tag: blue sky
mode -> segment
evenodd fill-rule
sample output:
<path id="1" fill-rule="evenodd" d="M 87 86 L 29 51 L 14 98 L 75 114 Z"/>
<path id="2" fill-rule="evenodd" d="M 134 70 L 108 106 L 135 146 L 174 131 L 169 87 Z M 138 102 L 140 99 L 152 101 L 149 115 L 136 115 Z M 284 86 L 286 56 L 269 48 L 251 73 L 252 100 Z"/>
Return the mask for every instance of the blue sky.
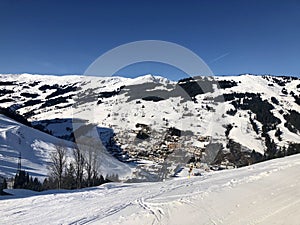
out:
<path id="1" fill-rule="evenodd" d="M 216 75 L 223 75 L 247 73 L 260 74 L 289 75 L 300 76 L 300 2 L 296 0 L 279 1 L 275 0 L 270 1 L 258 0 L 247 1 L 243 0 L 229 1 L 222 0 L 192 1 L 158 1 L 154 0 L 150 1 L 60 1 L 0 0 L 0 73 L 20 73 L 24 72 L 46 74 L 82 74 L 89 65 L 100 55 L 113 48 L 129 42 L 141 40 L 161 40 L 173 42 L 188 48 L 200 56 L 209 66 Z M 121 75 L 145 73 L 164 74 L 172 78 L 183 75 L 178 69 L 153 63 L 146 65 L 133 65 L 120 71 Z"/>

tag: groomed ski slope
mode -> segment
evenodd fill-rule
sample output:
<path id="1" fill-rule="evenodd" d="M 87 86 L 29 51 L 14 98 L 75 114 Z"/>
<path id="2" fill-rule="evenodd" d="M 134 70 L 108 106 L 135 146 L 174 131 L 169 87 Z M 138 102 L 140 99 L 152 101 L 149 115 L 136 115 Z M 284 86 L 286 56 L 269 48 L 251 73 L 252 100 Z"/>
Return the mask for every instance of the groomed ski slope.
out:
<path id="1" fill-rule="evenodd" d="M 17 196 L 1 196 L 0 207 L 1 224 L 111 224 L 115 225 L 120 224 L 137 225 L 152 224 L 193 225 L 198 224 L 289 224 L 299 224 L 300 216 L 300 154 L 273 160 L 238 169 L 207 173 L 202 176 L 188 178 L 184 176 L 163 182 L 156 183 L 122 184 L 112 183 L 94 188 L 69 192 L 65 191 L 46 192 L 36 196 L 31 192 L 23 190 L 9 190 Z"/>

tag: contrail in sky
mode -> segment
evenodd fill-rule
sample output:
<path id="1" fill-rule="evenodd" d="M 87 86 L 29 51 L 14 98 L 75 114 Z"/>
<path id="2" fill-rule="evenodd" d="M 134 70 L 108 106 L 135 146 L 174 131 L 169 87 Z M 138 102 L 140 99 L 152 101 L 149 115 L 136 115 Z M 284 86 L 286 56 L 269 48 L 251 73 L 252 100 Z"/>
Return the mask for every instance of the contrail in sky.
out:
<path id="1" fill-rule="evenodd" d="M 212 60 L 210 63 L 213 63 L 220 60 L 221 59 L 229 55 L 231 53 L 229 52 L 226 53 L 221 55 Z"/>

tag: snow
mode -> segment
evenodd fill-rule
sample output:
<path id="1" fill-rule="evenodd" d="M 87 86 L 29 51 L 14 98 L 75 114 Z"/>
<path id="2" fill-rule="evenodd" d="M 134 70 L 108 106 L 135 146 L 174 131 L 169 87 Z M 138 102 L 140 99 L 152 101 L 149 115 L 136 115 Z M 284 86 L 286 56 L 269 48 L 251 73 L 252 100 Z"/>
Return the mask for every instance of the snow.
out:
<path id="1" fill-rule="evenodd" d="M 165 224 L 299 224 L 300 202 L 300 186 L 298 173 L 300 165 L 300 154 L 242 168 L 216 172 L 202 172 L 202 176 L 187 178 L 187 168 L 177 178 L 155 183 L 112 183 L 93 188 L 71 191 L 66 190 L 37 193 L 25 190 L 7 190 L 13 196 L 0 196 L 0 212 L 1 224 Z M 63 124 L 53 123 L 47 126 L 56 136 L 62 136 L 68 127 L 82 125 L 71 120 L 78 117 L 87 119 L 101 127 L 112 127 L 117 134 L 135 129 L 135 123 L 144 123 L 159 131 L 173 126 L 182 130 L 190 130 L 197 136 L 189 141 L 192 146 L 203 147 L 208 143 L 197 141 L 198 136 L 205 137 L 210 135 L 211 140 L 219 142 L 226 146 L 225 125 L 234 124 L 228 138 L 232 139 L 249 149 L 264 153 L 264 139 L 255 133 L 250 123 L 248 111 L 239 110 L 234 117 L 224 113 L 233 106 L 228 102 L 213 104 L 209 99 L 225 93 L 240 93 L 251 92 L 260 93 L 262 98 L 269 101 L 275 95 L 280 105 L 273 104 L 275 108 L 272 113 L 282 121 L 278 126 L 283 131 L 281 142 L 275 136 L 275 130 L 270 131 L 269 135 L 280 147 L 300 140 L 299 133 L 292 133 L 284 125 L 285 119 L 279 111 L 289 112 L 290 108 L 300 112 L 300 106 L 296 104 L 291 96 L 282 95 L 281 91 L 283 87 L 260 76 L 243 75 L 231 77 L 214 77 L 218 80 L 235 80 L 238 86 L 196 96 L 197 103 L 190 101 L 182 102 L 182 97 L 174 97 L 158 102 L 140 100 L 142 104 L 136 104 L 135 100 L 127 101 L 129 97 L 123 94 L 105 99 L 103 103 L 98 105 L 94 102 L 87 102 L 78 107 L 38 109 L 39 105 L 18 109 L 20 115 L 33 110 L 35 115 L 29 119 L 38 123 L 57 118 L 68 121 Z M 61 140 L 16 122 L 0 114 L 0 175 L 13 176 L 16 171 L 18 154 L 22 153 L 22 164 L 30 174 L 39 177 L 46 177 L 50 153 Z M 138 78 L 65 76 L 56 76 L 23 74 L 19 75 L 1 75 L 1 79 L 8 81 L 18 81 L 18 85 L 4 87 L 15 92 L 9 95 L 21 104 L 29 100 L 20 96 L 24 86 L 37 82 L 38 84 L 30 88 L 30 93 L 40 94 L 37 98 L 43 101 L 53 90 L 42 91 L 38 88 L 45 84 L 51 85 L 58 84 L 63 86 L 80 84 L 80 88 L 74 92 L 64 94 L 64 96 L 71 94 L 80 95 L 91 88 L 93 94 L 116 90 L 122 86 L 138 85 L 152 82 L 160 84 L 153 89 L 144 91 L 169 90 L 166 85 L 172 85 L 176 83 L 159 76 L 146 75 Z M 132 168 L 112 158 L 104 151 L 102 155 L 101 172 L 108 168 L 126 174 L 130 173 Z M 299 79 L 286 83 L 287 92 L 296 91 L 296 86 L 300 83 Z M 214 108 L 215 114 L 205 109 L 206 104 Z M 13 102 L 1 103 L 1 107 L 12 106 Z M 74 143 L 62 141 L 72 150 Z M 61 103 L 60 107 L 74 102 L 73 98 L 67 103 Z M 139 162 L 151 165 L 152 161 L 143 160 Z M 122 146 L 127 147 L 131 142 L 125 142 Z M 164 118 L 168 119 L 169 126 L 166 125 Z M 1 95 L 0 100 L 8 97 Z M 260 123 L 255 121 L 260 128 Z"/>
<path id="2" fill-rule="evenodd" d="M 249 116 L 247 112 L 245 113 L 236 113 L 238 114 L 234 117 L 230 118 L 233 125 L 233 127 L 231 131 L 230 132 L 229 137 L 238 143 L 243 143 L 241 144 L 251 150 L 255 150 L 263 155 L 264 153 L 264 144 L 262 140 L 260 138 L 255 132 L 251 132 L 253 129 L 251 123 L 250 125 Z"/>
<path id="3" fill-rule="evenodd" d="M 188 224 L 290 224 L 298 224 L 300 209 L 300 178 L 298 174 L 300 167 L 300 154 L 237 169 L 206 173 L 202 176 L 189 178 L 183 177 L 156 183 L 141 183 L 137 184 L 117 183 L 111 183 L 93 188 L 71 191 L 48 191 L 37 194 L 31 191 L 19 190 L 7 190 L 16 195 L 10 196 L 1 196 L 0 217 L 2 224 L 121 224 L 139 225 L 144 224 Z"/>
<path id="4" fill-rule="evenodd" d="M 285 83 L 285 87 L 283 87 L 274 82 L 272 76 L 258 76 L 247 74 L 239 76 L 227 76 L 213 77 L 218 81 L 235 81 L 237 86 L 208 93 L 196 96 L 197 103 L 187 101 L 182 104 L 182 97 L 171 97 L 165 100 L 158 102 L 145 101 L 140 99 L 141 104 L 136 104 L 135 100 L 128 101 L 129 97 L 125 94 L 120 94 L 103 100 L 103 104 L 97 104 L 98 99 L 94 102 L 87 102 L 77 107 L 71 107 L 75 99 L 68 99 L 68 103 L 62 103 L 56 106 L 48 107 L 45 109 L 39 109 L 42 103 L 32 106 L 24 107 L 17 110 L 22 115 L 27 112 L 33 111 L 34 115 L 29 120 L 38 122 L 57 118 L 64 119 L 80 118 L 89 119 L 91 123 L 96 123 L 101 127 L 113 127 L 117 135 L 121 131 L 125 129 L 134 129 L 136 122 L 148 124 L 152 129 L 161 130 L 167 126 L 162 118 L 168 119 L 168 125 L 176 127 L 179 129 L 192 131 L 195 134 L 205 136 L 211 136 L 226 147 L 225 126 L 230 123 L 234 123 L 240 126 L 236 129 L 232 130 L 230 137 L 249 149 L 264 153 L 264 149 L 261 143 L 265 141 L 260 136 L 256 134 L 249 124 L 246 118 L 239 118 L 240 109 L 236 116 L 227 116 L 226 111 L 233 106 L 228 102 L 224 102 L 214 105 L 212 101 L 206 99 L 215 97 L 222 94 L 253 92 L 261 94 L 262 99 L 270 101 L 271 97 L 276 97 L 280 103 L 278 106 L 274 104 L 275 109 L 271 112 L 283 122 L 278 125 L 282 131 L 282 141 L 278 141 L 271 131 L 270 136 L 280 147 L 299 140 L 299 135 L 291 132 L 284 126 L 285 120 L 279 112 L 282 109 L 286 114 L 290 108 L 300 112 L 300 106 L 295 103 L 294 98 L 290 95 L 286 96 L 282 94 L 281 90 L 286 87 L 288 94 L 292 91 L 298 93 L 297 86 L 300 82 L 299 78 Z M 93 94 L 97 96 L 100 92 L 116 90 L 122 86 L 128 87 L 134 85 L 140 85 L 152 83 L 157 84 L 157 87 L 146 89 L 145 93 L 156 90 L 172 90 L 168 88 L 177 83 L 159 76 L 154 76 L 150 74 L 135 78 L 79 76 L 75 75 L 63 76 L 19 74 L 19 75 L 7 74 L 9 75 L 0 75 L 4 81 L 16 81 L 18 85 L 7 86 L 6 89 L 15 91 L 9 97 L 18 101 L 18 104 L 22 104 L 31 98 L 20 97 L 20 93 L 26 91 L 23 86 L 28 86 L 34 82 L 39 82 L 38 84 L 30 88 L 30 93 L 35 93 L 39 95 L 36 99 L 43 101 L 55 90 L 50 90 L 42 91 L 38 89 L 45 84 L 51 85 L 58 84 L 61 86 L 73 85 L 79 88 L 77 90 L 63 95 L 64 96 L 72 95 L 76 96 L 85 95 L 87 90 L 91 90 L 91 95 Z M 61 124 L 50 124 L 47 128 L 52 131 L 55 136 L 63 136 L 66 127 Z M 15 102 L 3 102 L 0 107 L 5 107 L 12 106 Z M 217 112 L 212 113 L 205 108 L 206 104 L 211 107 Z M 0 96 L 0 100 L 6 99 L 8 96 Z M 182 96 L 187 95 L 182 89 Z M 278 77 L 276 78 L 282 81 L 282 78 Z M 117 116 L 114 112 L 120 112 Z M 140 107 L 144 104 L 144 108 Z M 187 112 L 184 108 L 188 108 Z M 58 131 L 57 127 L 61 127 Z"/>
<path id="5" fill-rule="evenodd" d="M 54 151 L 56 145 L 61 143 L 69 149 L 73 149 L 71 148 L 74 147 L 74 143 L 68 142 L 54 137 L 19 123 L 0 114 L 0 174 L 7 177 L 14 176 L 16 172 L 17 168 L 19 153 L 21 153 L 22 161 L 22 168 L 25 168 L 31 175 L 42 178 L 47 176 L 48 172 L 47 165 L 49 164 L 51 151 Z"/>
<path id="6" fill-rule="evenodd" d="M 175 95 L 158 102 L 146 101 L 141 99 L 144 94 L 155 93 L 152 91 L 171 91 L 176 83 L 165 78 L 149 74 L 135 78 L 78 76 L 74 75 L 66 76 L 37 75 L 23 74 L 15 75 L 0 75 L 2 81 L 13 81 L 18 85 L 0 86 L 1 89 L 13 90 L 14 93 L 0 96 L 0 101 L 12 98 L 15 102 L 5 102 L 0 104 L 1 107 L 15 106 L 16 102 L 21 106 L 30 100 L 42 100 L 40 104 L 20 108 L 16 111 L 22 115 L 28 112 L 34 113 L 28 119 L 35 124 L 43 125 L 57 137 L 67 136 L 71 134 L 73 128 L 78 128 L 83 122 L 75 122 L 78 117 L 95 124 L 99 127 L 111 128 L 119 141 L 119 145 L 126 150 L 135 148 L 136 134 L 132 131 L 136 129 L 136 123 L 148 124 L 154 136 L 148 140 L 149 146 L 153 146 L 162 141 L 167 129 L 172 127 L 195 134 L 190 138 L 182 138 L 182 146 L 204 148 L 210 142 L 223 144 L 224 151 L 228 151 L 227 145 L 229 138 L 241 144 L 243 150 L 255 151 L 264 154 L 265 148 L 265 141 L 261 134 L 262 124 L 255 119 L 255 115 L 251 114 L 254 121 L 260 129 L 257 135 L 250 123 L 248 111 L 238 109 L 236 116 L 227 115 L 226 111 L 235 107 L 229 102 L 214 102 L 213 98 L 223 94 L 253 92 L 260 94 L 262 99 L 266 100 L 275 107 L 271 112 L 282 121 L 277 127 L 283 132 L 281 136 L 282 140 L 275 137 L 276 128 L 268 133 L 278 146 L 286 147 L 291 143 L 300 143 L 300 133 L 293 133 L 284 126 L 285 122 L 284 116 L 291 108 L 300 112 L 300 106 L 295 103 L 294 98 L 290 95 L 282 95 L 283 86 L 278 85 L 270 75 L 266 77 L 250 75 L 215 77 L 213 78 L 220 81 L 235 81 L 237 85 L 230 88 L 217 90 L 212 93 L 207 93 L 195 96 L 196 102 L 188 101 L 183 97 L 187 94 L 183 89 L 180 96 Z M 43 177 L 47 172 L 45 165 L 49 160 L 49 153 L 60 140 L 34 132 L 14 123 L 6 124 L 1 116 L 0 123 L 0 174 L 10 176 L 14 174 L 16 169 L 18 152 L 22 152 L 24 159 L 24 165 L 29 167 L 30 171 Z M 41 105 L 54 90 L 39 90 L 44 84 L 51 85 L 58 85 L 62 88 L 69 86 L 78 87 L 77 89 L 63 94 L 64 97 L 73 95 L 74 99 L 70 97 L 67 103 L 61 103 L 52 107 L 41 108 Z M 85 97 L 90 95 L 97 96 L 102 92 L 119 90 L 121 86 L 126 86 L 119 94 L 111 97 L 101 99 L 102 103 L 97 105 L 98 99 L 90 101 L 84 101 L 80 104 L 72 104 L 81 96 Z M 108 164 L 119 171 L 125 172 L 131 169 L 116 160 L 112 163 L 112 159 L 105 154 L 102 166 L 103 171 Z M 292 91 L 300 93 L 296 88 L 300 82 L 299 78 L 285 83 L 288 94 Z M 136 98 L 130 97 L 130 90 L 139 86 L 145 87 L 145 92 Z M 228 137 L 224 136 L 227 124 L 234 125 Z M 25 97 L 20 94 L 25 92 L 39 95 L 35 98 Z M 273 104 L 270 99 L 276 95 L 280 105 Z M 209 142 L 201 142 L 197 141 L 199 137 L 209 137 Z M 142 151 L 147 145 L 141 145 L 137 148 Z M 21 138 L 20 134 L 25 134 L 25 138 Z M 214 110 L 208 110 L 206 106 L 210 107 Z M 212 87 L 216 89 L 216 84 Z M 158 85 L 149 85 L 154 83 Z"/>
<path id="7" fill-rule="evenodd" d="M 66 147 L 67 151 L 67 156 L 71 156 L 72 152 L 75 147 L 75 143 L 60 139 L 19 123 L 0 114 L 0 175 L 7 177 L 13 177 L 17 170 L 19 153 L 21 153 L 22 161 L 22 169 L 25 169 L 32 176 L 41 178 L 41 182 L 49 173 L 48 166 L 50 162 L 51 153 L 55 151 L 57 144 Z M 111 173 L 113 171 L 118 174 L 120 178 L 129 177 L 132 173 L 131 165 L 120 162 L 109 154 L 104 147 L 101 148 L 102 144 L 99 140 L 98 146 L 100 146 L 96 156 L 99 157 L 100 167 L 101 172 L 104 176 Z M 78 147 L 83 148 L 80 144 Z"/>

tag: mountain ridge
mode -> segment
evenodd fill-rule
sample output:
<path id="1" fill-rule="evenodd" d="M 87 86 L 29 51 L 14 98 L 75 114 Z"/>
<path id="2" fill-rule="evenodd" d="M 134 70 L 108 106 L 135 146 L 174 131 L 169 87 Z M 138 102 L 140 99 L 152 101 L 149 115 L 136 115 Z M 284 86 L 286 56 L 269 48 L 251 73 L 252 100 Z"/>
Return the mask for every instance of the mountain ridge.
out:
<path id="1" fill-rule="evenodd" d="M 106 147 L 112 155 L 122 161 L 133 160 L 150 160 L 156 162 L 162 168 L 164 164 L 185 165 L 190 162 L 208 165 L 229 166 L 243 166 L 271 158 L 284 156 L 291 145 L 296 144 L 290 152 L 298 152 L 299 134 L 299 105 L 300 79 L 295 77 L 260 76 L 247 74 L 238 76 L 190 77 L 176 81 L 171 81 L 163 77 L 148 75 L 136 78 L 78 76 L 54 76 L 22 74 L 20 75 L 1 75 L 0 92 L 0 107 L 13 111 L 30 121 L 32 125 L 57 137 L 69 140 L 75 141 L 80 127 L 92 124 L 96 126 L 112 128 L 114 132 L 106 141 Z M 79 135 L 92 135 L 99 137 L 98 133 L 87 133 Z M 177 158 L 185 159 L 174 164 Z M 73 122 L 82 118 L 81 122 Z"/>

